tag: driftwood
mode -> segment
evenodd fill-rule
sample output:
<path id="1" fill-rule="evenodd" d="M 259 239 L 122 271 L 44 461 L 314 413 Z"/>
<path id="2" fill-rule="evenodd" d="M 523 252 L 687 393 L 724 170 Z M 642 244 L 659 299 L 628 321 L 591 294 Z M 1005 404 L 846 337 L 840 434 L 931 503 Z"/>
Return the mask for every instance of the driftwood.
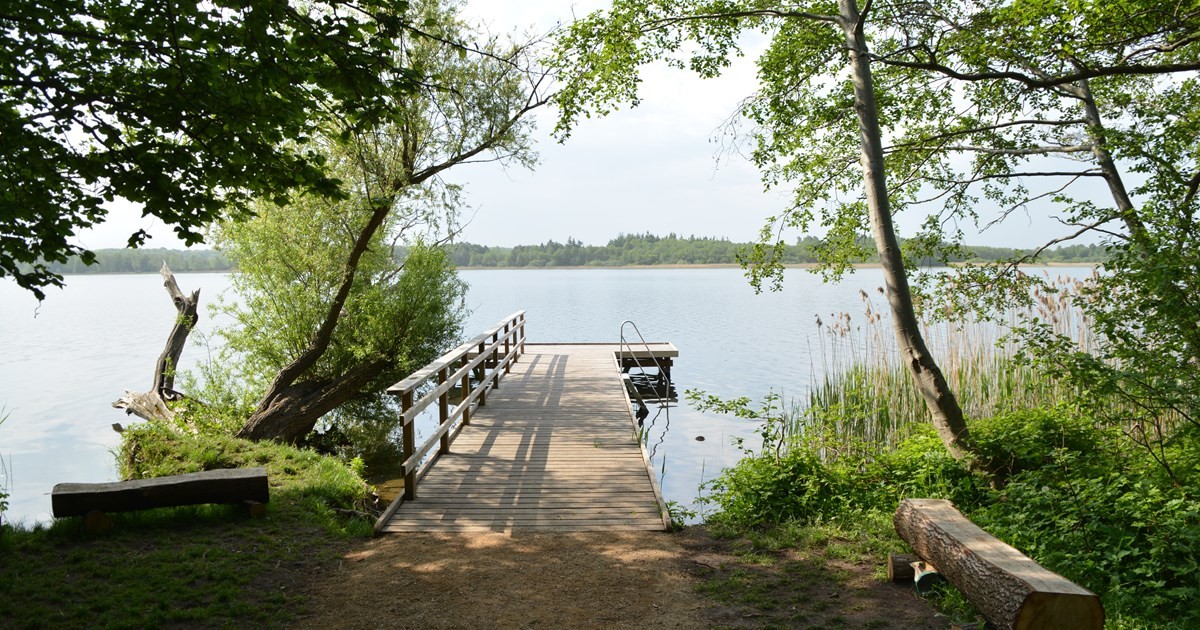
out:
<path id="1" fill-rule="evenodd" d="M 1025 628 L 1066 629 L 1102 628 L 1104 624 L 1104 609 L 1095 594 L 1044 568 L 1017 550 L 992 536 L 965 518 L 948 500 L 906 499 L 901 502 L 894 516 L 894 525 L 901 538 L 910 544 L 918 556 L 937 566 L 937 571 L 962 592 L 992 624 L 999 628 Z"/>
<path id="2" fill-rule="evenodd" d="M 265 467 L 242 469 L 225 469 L 146 479 L 107 483 L 60 483 L 55 486 L 52 493 L 52 509 L 54 517 L 85 516 L 94 512 L 120 512 L 154 508 L 215 503 L 226 504 L 261 504 L 269 502 L 269 487 Z"/>
<path id="3" fill-rule="evenodd" d="M 168 407 L 167 402 L 182 399 L 183 395 L 174 390 L 174 377 L 187 339 L 198 319 L 199 288 L 186 297 L 181 290 L 165 261 L 160 271 L 166 289 L 175 305 L 178 315 L 164 347 L 156 363 L 154 379 L 151 389 L 146 392 L 126 391 L 124 396 L 112 403 L 112 407 L 126 410 L 126 414 L 135 415 L 148 420 L 174 420 L 174 412 Z"/>

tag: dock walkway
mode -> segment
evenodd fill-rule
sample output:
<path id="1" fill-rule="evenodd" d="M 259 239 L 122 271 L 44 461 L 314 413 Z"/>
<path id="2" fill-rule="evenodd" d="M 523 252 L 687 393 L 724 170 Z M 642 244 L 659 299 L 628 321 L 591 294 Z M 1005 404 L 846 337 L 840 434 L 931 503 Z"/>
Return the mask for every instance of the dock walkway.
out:
<path id="1" fill-rule="evenodd" d="M 530 343 L 496 388 L 486 394 L 486 404 L 469 413 L 469 422 L 421 479 L 413 499 L 404 500 L 378 530 L 382 532 L 425 532 L 479 530 L 502 531 L 529 531 L 664 530 L 668 523 L 662 499 L 642 447 L 636 439 L 628 400 L 614 354 L 618 344 L 567 344 L 543 345 Z"/>

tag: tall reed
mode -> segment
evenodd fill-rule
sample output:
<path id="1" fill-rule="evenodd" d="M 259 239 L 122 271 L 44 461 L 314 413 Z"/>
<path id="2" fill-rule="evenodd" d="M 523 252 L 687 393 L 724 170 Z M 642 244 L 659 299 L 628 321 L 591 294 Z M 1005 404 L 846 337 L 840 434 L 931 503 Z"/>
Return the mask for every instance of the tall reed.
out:
<path id="1" fill-rule="evenodd" d="M 789 415 L 784 432 L 794 439 L 820 432 L 873 449 L 887 448 L 907 436 L 915 425 L 928 422 L 928 411 L 907 370 L 900 363 L 889 316 L 876 307 L 875 299 L 884 300 L 882 287 L 875 296 L 862 290 L 864 313 L 860 319 L 843 312 L 831 315 L 828 321 L 817 318 L 816 352 L 807 404 L 798 405 Z M 987 320 L 934 318 L 928 308 L 922 323 L 924 336 L 968 418 L 981 418 L 1023 408 L 1048 406 L 1078 395 L 1068 384 L 1050 377 L 1029 363 L 1019 360 L 1021 347 L 1013 332 L 1033 319 L 1050 323 L 1055 331 L 1074 340 L 1082 351 L 1094 349 L 1097 340 L 1083 312 L 1073 302 L 1086 280 L 1047 277 L 1047 288 L 1033 292 L 1030 307 L 1012 309 Z"/>

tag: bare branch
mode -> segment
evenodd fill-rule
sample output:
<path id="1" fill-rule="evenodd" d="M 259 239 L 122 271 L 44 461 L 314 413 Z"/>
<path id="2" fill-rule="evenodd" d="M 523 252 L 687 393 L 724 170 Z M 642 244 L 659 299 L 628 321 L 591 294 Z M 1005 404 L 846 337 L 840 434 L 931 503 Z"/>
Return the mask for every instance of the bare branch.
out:
<path id="1" fill-rule="evenodd" d="M 964 135 L 987 132 L 1009 127 L 1029 125 L 1066 126 L 1087 124 L 1085 120 L 1081 119 L 1048 120 L 1036 119 L 1023 119 L 961 130 L 956 130 L 924 137 L 919 139 L 886 147 L 884 151 L 893 151 L 897 149 L 920 145 L 933 141 L 942 140 Z"/>
<path id="2" fill-rule="evenodd" d="M 1051 145 L 1009 149 L 970 145 L 951 145 L 942 147 L 941 150 L 948 151 L 974 152 L 998 155 L 1040 155 L 1050 153 L 1069 153 L 1090 152 L 1093 148 L 1091 144 L 1069 145 L 1065 146 Z"/>
<path id="3" fill-rule="evenodd" d="M 751 18 L 756 17 L 779 18 L 797 18 L 823 22 L 839 24 L 841 19 L 837 16 L 816 14 L 799 11 L 786 11 L 774 9 L 738 11 L 724 13 L 714 13 L 662 18 L 644 23 L 641 27 L 642 32 L 649 32 L 666 28 L 675 24 L 724 18 Z"/>
<path id="4" fill-rule="evenodd" d="M 1018 209 L 1040 199 L 1051 197 L 1060 193 L 1075 183 L 1080 178 L 1076 177 L 1071 179 L 1060 187 L 1054 190 L 1027 198 L 1015 204 L 1013 204 L 1001 212 L 1000 216 L 987 223 L 983 229 L 989 229 L 1003 221 L 1014 212 Z"/>
<path id="5" fill-rule="evenodd" d="M 1010 262 L 1006 265 L 1002 275 L 1016 270 L 1019 265 L 1033 261 L 1042 253 L 1054 245 L 1073 240 L 1090 231 L 1096 230 L 1098 227 L 1109 220 L 1107 219 L 1091 224 L 1085 225 L 1073 234 L 1053 239 L 1044 244 L 1032 252 L 1022 256 Z"/>
<path id="6" fill-rule="evenodd" d="M 1200 70 L 1200 61 L 1195 61 L 1183 63 L 1110 66 L 1095 68 L 1082 67 L 1074 73 L 1055 75 L 1044 75 L 1040 78 L 1019 72 L 1004 70 L 993 70 L 981 72 L 961 72 L 950 67 L 933 61 L 907 61 L 868 53 L 872 61 L 894 66 L 940 73 L 955 79 L 971 82 L 1006 79 L 1019 82 L 1031 88 L 1066 88 L 1077 82 L 1097 77 L 1120 76 L 1160 75 L 1195 71 Z"/>
<path id="7" fill-rule="evenodd" d="M 1098 169 L 1089 169 L 1084 171 L 1067 171 L 1057 172 L 1053 171 L 1041 172 L 1022 172 L 987 174 L 965 180 L 954 180 L 945 178 L 931 177 L 925 178 L 929 181 L 948 184 L 963 183 L 975 183 L 981 181 L 1000 179 L 1013 179 L 1025 177 L 1105 177 Z"/>

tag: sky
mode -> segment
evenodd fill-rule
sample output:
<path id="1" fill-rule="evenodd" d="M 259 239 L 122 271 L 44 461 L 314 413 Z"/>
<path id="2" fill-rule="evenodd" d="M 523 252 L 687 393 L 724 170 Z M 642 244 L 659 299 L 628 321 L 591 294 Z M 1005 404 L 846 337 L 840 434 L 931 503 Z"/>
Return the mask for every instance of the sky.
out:
<path id="1" fill-rule="evenodd" d="M 742 99 L 753 93 L 756 85 L 752 51 L 721 78 L 703 81 L 690 73 L 657 65 L 644 69 L 640 106 L 581 122 L 566 143 L 559 143 L 549 135 L 558 112 L 544 107 L 537 115 L 536 139 L 540 162 L 533 170 L 501 168 L 494 164 L 471 164 L 454 168 L 445 179 L 464 186 L 466 206 L 462 215 L 467 224 L 459 240 L 491 246 L 508 246 L 574 239 L 590 244 L 602 244 L 622 233 L 676 234 L 726 238 L 741 242 L 753 240 L 766 219 L 787 206 L 787 191 L 765 191 L 757 169 L 742 156 L 725 153 L 714 139 Z M 556 24 L 606 5 L 594 0 L 571 3 L 549 0 L 472 0 L 464 12 L 479 19 L 494 32 L 546 32 Z M 167 226 L 152 218 L 140 218 L 138 210 L 126 204 L 114 208 L 105 224 L 79 234 L 76 241 L 91 249 L 123 246 L 130 233 L 142 228 L 154 235 L 148 247 L 183 248 Z M 1013 216 L 1001 226 L 980 235 L 968 231 L 965 241 L 970 244 L 1031 248 L 1065 229 L 1037 213 Z M 914 229 L 920 218 L 900 219 L 897 226 L 902 236 Z M 803 235 L 791 232 L 788 241 Z"/>

